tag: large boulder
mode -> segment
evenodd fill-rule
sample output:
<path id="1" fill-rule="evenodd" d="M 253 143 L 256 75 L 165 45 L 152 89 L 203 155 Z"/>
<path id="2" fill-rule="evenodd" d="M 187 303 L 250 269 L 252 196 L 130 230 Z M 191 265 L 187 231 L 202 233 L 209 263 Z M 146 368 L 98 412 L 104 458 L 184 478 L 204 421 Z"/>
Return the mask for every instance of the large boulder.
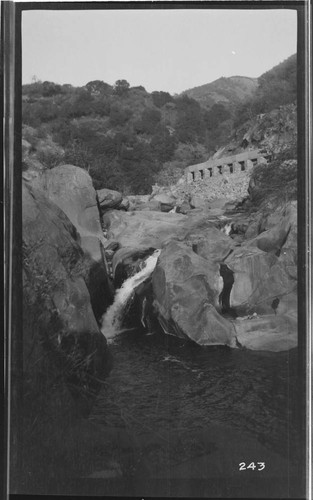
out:
<path id="1" fill-rule="evenodd" d="M 154 211 L 136 211 L 124 212 L 117 210 L 112 210 L 105 213 L 102 218 L 103 224 L 107 232 L 108 238 L 119 242 L 121 246 L 125 246 L 137 248 L 150 248 L 148 247 L 160 248 L 164 244 L 174 239 L 182 241 L 187 240 L 191 246 L 193 239 L 199 241 L 202 239 L 202 234 L 209 228 L 215 227 L 208 217 L 202 213 L 194 211 L 187 216 L 179 213 L 165 213 Z M 229 237 L 229 244 L 231 248 L 233 243 Z M 215 237 L 218 233 L 214 233 Z M 221 239 L 223 237 L 221 232 Z"/>
<path id="2" fill-rule="evenodd" d="M 298 277 L 298 239 L 297 224 L 292 224 L 286 240 L 280 250 L 279 260 L 284 266 L 286 273 L 292 278 L 296 280 Z"/>
<path id="3" fill-rule="evenodd" d="M 138 204 L 135 206 L 133 208 L 134 211 L 162 211 L 161 208 L 161 203 L 158 201 L 153 199 L 146 202 L 147 203 Z"/>
<path id="4" fill-rule="evenodd" d="M 233 322 L 238 342 L 241 346 L 250 350 L 278 352 L 288 350 L 297 347 L 297 314 L 292 310 L 294 297 L 291 296 L 290 310 L 284 314 L 270 315 L 263 315 L 260 317 L 251 317 L 248 319 L 237 318 L 237 320 Z"/>
<path id="5" fill-rule="evenodd" d="M 32 186 L 40 190 L 65 213 L 77 230 L 80 238 L 80 244 L 84 251 L 90 255 L 96 261 L 105 265 L 103 249 L 104 238 L 101 226 L 96 193 L 93 187 L 91 178 L 86 171 L 78 167 L 71 165 L 61 165 L 50 170 L 46 170 L 32 182 Z"/>
<path id="6" fill-rule="evenodd" d="M 18 451 L 23 454 L 25 477 L 18 477 L 17 485 L 23 485 L 23 493 L 40 491 L 46 493 L 50 492 L 49 485 L 68 480 L 73 462 L 72 456 L 65 456 L 68 433 L 89 412 L 95 397 L 111 367 L 111 362 L 105 338 L 101 333 L 94 313 L 89 290 L 90 263 L 80 246 L 77 231 L 68 218 L 59 208 L 39 192 L 23 184 L 23 388 L 23 429 L 24 437 L 23 450 Z M 109 300 L 104 291 L 102 298 L 104 303 Z"/>
<path id="7" fill-rule="evenodd" d="M 206 199 L 200 196 L 193 195 L 191 198 L 190 203 L 191 208 L 196 209 L 208 209 L 210 205 Z"/>
<path id="8" fill-rule="evenodd" d="M 119 207 L 122 202 L 123 199 L 122 194 L 117 191 L 112 190 L 103 188 L 105 189 L 97 190 L 97 195 L 100 208 L 101 212 L 103 212 L 108 209 L 115 208 Z"/>
<path id="9" fill-rule="evenodd" d="M 218 313 L 216 307 L 218 307 L 221 284 L 219 273 L 219 266 L 202 258 L 194 253 L 190 248 L 177 241 L 172 241 L 164 246 L 152 276 L 152 283 L 154 299 L 154 305 L 160 323 L 165 333 L 192 340 L 200 345 L 213 345 L 218 344 L 235 346 L 234 330 L 231 323 Z"/>
<path id="10" fill-rule="evenodd" d="M 168 194 L 162 193 L 154 195 L 152 199 L 152 200 L 159 203 L 160 204 L 160 208 L 162 212 L 168 212 L 174 208 L 176 204 L 176 198 Z"/>
<path id="11" fill-rule="evenodd" d="M 254 247 L 239 247 L 225 260 L 225 264 L 233 272 L 234 280 L 230 295 L 230 306 L 242 313 L 266 313 L 283 312 L 285 309 L 284 302 L 286 297 L 295 292 L 297 284 L 295 279 L 291 278 L 286 271 L 284 264 L 275 254 L 262 251 Z M 293 301 L 293 309 L 296 309 L 296 301 Z M 288 303 L 290 308 L 289 298 Z"/>
<path id="12" fill-rule="evenodd" d="M 293 235 L 297 230 L 297 211 L 295 207 L 290 206 L 280 215 L 277 223 L 272 225 L 266 230 L 262 232 L 257 236 L 248 242 L 246 246 L 254 246 L 266 252 L 273 252 L 277 254 L 280 254 L 282 247 L 287 241 L 290 231 Z M 271 221 L 270 219 L 267 223 L 268 225 Z"/>
<path id="13" fill-rule="evenodd" d="M 79 369 L 100 378 L 107 372 L 107 358 L 106 343 L 99 329 L 93 310 L 88 287 L 90 280 L 90 261 L 85 257 L 77 239 L 77 232 L 64 213 L 37 191 L 23 185 L 23 255 L 25 322 L 30 326 L 24 330 L 25 347 L 24 352 L 26 367 L 31 365 L 33 349 L 48 349 L 47 356 L 63 358 L 68 363 L 75 363 L 75 352 L 82 361 Z M 109 289 L 103 297 L 103 302 L 109 302 Z M 75 372 L 71 373 L 74 378 Z"/>
<path id="14" fill-rule="evenodd" d="M 118 209 L 127 211 L 128 209 L 129 211 L 130 206 L 130 202 L 128 198 L 129 197 L 123 197 L 121 202 L 118 206 Z"/>
<path id="15" fill-rule="evenodd" d="M 128 198 L 130 204 L 129 209 L 132 210 L 137 209 L 141 206 L 149 201 L 150 197 L 150 195 L 130 195 L 126 198 Z"/>
<path id="16" fill-rule="evenodd" d="M 186 243 L 190 244 L 195 252 L 203 258 L 212 260 L 215 262 L 223 262 L 228 255 L 232 252 L 236 245 L 232 238 L 226 235 L 220 230 L 213 226 L 200 231 L 196 229 L 187 235 Z"/>
<path id="17" fill-rule="evenodd" d="M 123 246 L 132 247 L 138 249 L 153 247 L 160 248 L 163 243 L 178 236 L 182 237 L 187 233 L 184 225 L 186 218 L 184 215 L 173 213 L 165 213 L 153 211 L 141 211 L 125 212 L 117 210 L 112 210 L 105 213 L 102 218 L 104 227 L 106 228 L 108 238 L 118 242 Z"/>

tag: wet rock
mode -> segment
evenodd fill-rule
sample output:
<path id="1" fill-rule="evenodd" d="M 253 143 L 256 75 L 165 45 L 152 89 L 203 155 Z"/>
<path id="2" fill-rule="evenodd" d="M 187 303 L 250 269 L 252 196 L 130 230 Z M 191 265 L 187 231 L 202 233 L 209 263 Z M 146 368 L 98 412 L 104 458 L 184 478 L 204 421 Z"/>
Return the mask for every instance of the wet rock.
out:
<path id="1" fill-rule="evenodd" d="M 248 320 L 242 320 L 239 318 L 233 323 L 236 331 L 237 339 L 241 346 L 251 350 L 278 352 L 288 350 L 297 347 L 297 317 L 295 313 L 288 312 L 287 314 L 281 315 L 266 315 Z"/>
<path id="2" fill-rule="evenodd" d="M 101 212 L 104 212 L 105 210 L 120 207 L 123 200 L 122 194 L 116 191 L 104 188 L 105 189 L 98 190 L 97 193 L 98 200 Z M 127 204 L 125 199 L 124 205 L 125 207 L 125 203 Z"/>
<path id="3" fill-rule="evenodd" d="M 150 255 L 154 252 L 155 248 L 151 248 L 143 249 L 139 250 L 131 247 L 123 247 L 115 252 L 112 261 L 112 271 L 114 280 L 115 288 L 120 288 L 122 284 L 128 277 L 132 276 L 141 269 L 142 262 Z"/>
<path id="4" fill-rule="evenodd" d="M 195 254 L 191 249 L 179 242 L 172 241 L 164 246 L 152 276 L 152 282 L 154 298 L 154 305 L 162 328 L 167 333 L 192 340 L 200 345 L 210 345 L 221 344 L 234 345 L 233 329 L 231 323 L 221 316 L 217 311 L 220 284 L 219 267 L 215 264 L 204 259 Z"/>

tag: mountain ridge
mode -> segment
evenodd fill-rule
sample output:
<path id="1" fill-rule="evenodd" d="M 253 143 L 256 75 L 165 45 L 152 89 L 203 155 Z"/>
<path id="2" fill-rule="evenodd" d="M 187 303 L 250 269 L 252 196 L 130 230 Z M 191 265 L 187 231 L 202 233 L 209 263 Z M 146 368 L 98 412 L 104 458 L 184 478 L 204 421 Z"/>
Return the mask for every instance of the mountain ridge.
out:
<path id="1" fill-rule="evenodd" d="M 181 95 L 185 95 L 198 101 L 203 107 L 210 108 L 215 104 L 220 103 L 234 105 L 245 100 L 253 95 L 258 86 L 258 78 L 249 77 L 237 75 L 234 75 L 230 77 L 221 77 L 211 82 L 183 91 Z"/>

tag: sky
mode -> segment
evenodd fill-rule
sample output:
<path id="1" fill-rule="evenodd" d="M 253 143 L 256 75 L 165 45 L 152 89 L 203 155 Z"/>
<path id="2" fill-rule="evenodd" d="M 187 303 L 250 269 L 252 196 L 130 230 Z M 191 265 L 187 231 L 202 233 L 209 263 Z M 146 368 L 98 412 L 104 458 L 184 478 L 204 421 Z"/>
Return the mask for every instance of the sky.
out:
<path id="1" fill-rule="evenodd" d="M 112 85 L 119 79 L 126 79 L 132 86 L 143 85 L 147 91 L 162 90 L 174 94 L 190 88 L 214 81 L 219 78 L 237 75 L 252 77 L 257 77 L 296 52 L 297 28 L 296 12 L 288 9 L 272 10 L 210 10 L 206 9 L 152 10 L 139 9 L 137 10 L 25 11 L 22 15 L 22 55 L 23 83 L 30 83 L 33 77 L 58 83 L 69 83 L 75 86 L 82 86 L 93 80 L 101 80 Z"/>

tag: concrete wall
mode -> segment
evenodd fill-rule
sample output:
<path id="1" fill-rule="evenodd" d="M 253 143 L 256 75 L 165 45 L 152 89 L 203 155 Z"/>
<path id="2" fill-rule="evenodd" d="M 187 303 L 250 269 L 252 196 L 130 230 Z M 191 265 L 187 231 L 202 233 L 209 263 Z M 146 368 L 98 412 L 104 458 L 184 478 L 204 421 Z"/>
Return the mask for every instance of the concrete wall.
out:
<path id="1" fill-rule="evenodd" d="M 264 157 L 258 150 L 254 150 L 218 159 L 211 159 L 206 162 L 199 164 L 190 166 L 185 169 L 186 180 L 189 183 L 196 181 L 206 180 L 210 178 L 225 174 L 237 174 L 244 171 L 251 171 L 252 168 L 259 163 L 266 161 Z"/>

